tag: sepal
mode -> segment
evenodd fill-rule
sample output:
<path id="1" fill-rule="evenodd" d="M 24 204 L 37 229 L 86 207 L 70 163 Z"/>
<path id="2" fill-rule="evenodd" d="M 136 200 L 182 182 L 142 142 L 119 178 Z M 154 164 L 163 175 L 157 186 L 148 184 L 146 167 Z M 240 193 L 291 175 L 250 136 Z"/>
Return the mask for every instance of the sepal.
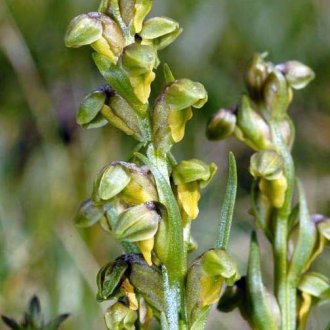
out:
<path id="1" fill-rule="evenodd" d="M 182 30 L 177 22 L 169 18 L 165 17 L 154 17 L 144 22 L 142 30 L 139 34 L 142 39 L 142 44 L 153 45 L 157 50 L 161 50 L 165 48 L 169 45 L 181 34 Z"/>

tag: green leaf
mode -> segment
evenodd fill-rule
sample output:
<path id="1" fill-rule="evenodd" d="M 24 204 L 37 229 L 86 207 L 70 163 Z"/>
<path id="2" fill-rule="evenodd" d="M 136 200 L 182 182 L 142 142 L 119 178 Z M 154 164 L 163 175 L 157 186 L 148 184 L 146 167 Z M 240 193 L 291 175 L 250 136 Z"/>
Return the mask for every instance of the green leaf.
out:
<path id="1" fill-rule="evenodd" d="M 11 329 L 14 330 L 22 330 L 18 323 L 14 320 L 12 319 L 2 315 L 1 317 L 3 322 Z"/>
<path id="2" fill-rule="evenodd" d="M 44 329 L 42 330 L 57 330 L 60 326 L 69 316 L 69 314 L 62 314 L 60 315 L 48 323 L 46 325 Z"/>
<path id="3" fill-rule="evenodd" d="M 132 284 L 136 289 L 143 297 L 147 303 L 159 312 L 165 311 L 164 304 L 164 298 L 163 283 L 162 274 L 159 268 L 154 265 L 150 266 L 142 259 L 138 259 L 140 260 L 131 264 L 131 271 L 129 279 Z"/>
<path id="4" fill-rule="evenodd" d="M 135 94 L 132 86 L 130 82 L 129 78 L 124 70 L 117 65 L 114 65 L 109 58 L 103 55 L 94 52 L 93 57 L 96 65 L 101 73 L 105 79 L 116 92 L 125 99 L 134 110 L 139 114 L 144 115 L 149 107 L 145 104 L 142 104 L 139 100 Z"/>
<path id="5" fill-rule="evenodd" d="M 260 259 L 260 251 L 255 231 L 253 232 L 251 237 L 250 254 L 248 264 L 247 284 L 251 314 L 253 322 L 255 329 L 262 330 L 277 330 L 278 327 L 274 318 L 274 314 L 272 310 L 270 310 L 269 305 L 267 299 L 267 293 L 263 284 L 262 279 Z"/>
<path id="6" fill-rule="evenodd" d="M 316 229 L 314 224 L 311 220 L 307 205 L 306 197 L 301 183 L 299 181 L 297 182 L 299 194 L 299 230 L 298 239 L 290 264 L 289 268 L 288 277 L 289 281 L 293 283 L 294 287 L 298 284 L 300 277 L 303 272 L 305 267 L 309 260 L 312 255 L 316 240 Z"/>
<path id="7" fill-rule="evenodd" d="M 220 212 L 220 216 L 218 224 L 217 235 L 217 239 L 214 247 L 226 250 L 228 246 L 229 238 L 230 237 L 231 225 L 233 217 L 235 203 L 237 190 L 237 175 L 236 162 L 233 153 L 229 153 L 229 175 L 227 184 L 226 189 L 224 201 Z"/>
<path id="8" fill-rule="evenodd" d="M 210 308 L 208 307 L 210 306 L 203 307 L 199 314 L 197 318 L 192 325 L 190 329 L 191 330 L 204 330 L 207 321 L 207 317 L 209 313 Z"/>
<path id="9" fill-rule="evenodd" d="M 174 82 L 175 80 L 175 78 L 168 64 L 166 62 L 163 66 L 163 71 L 165 79 L 166 84 L 169 84 Z"/>

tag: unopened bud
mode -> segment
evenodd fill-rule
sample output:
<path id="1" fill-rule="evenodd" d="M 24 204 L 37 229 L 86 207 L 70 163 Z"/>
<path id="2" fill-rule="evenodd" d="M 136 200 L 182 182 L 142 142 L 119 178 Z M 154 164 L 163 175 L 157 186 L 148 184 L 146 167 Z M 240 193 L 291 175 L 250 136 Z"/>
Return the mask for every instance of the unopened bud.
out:
<path id="1" fill-rule="evenodd" d="M 93 197 L 96 202 L 100 200 L 106 201 L 111 199 L 116 196 L 127 186 L 131 179 L 130 176 L 121 165 L 122 164 L 115 164 L 105 167 L 101 172 L 96 180 L 94 184 L 94 190 Z"/>
<path id="2" fill-rule="evenodd" d="M 249 98 L 245 95 L 243 95 L 240 105 L 238 109 L 237 120 L 237 125 L 235 130 L 235 134 L 237 138 L 251 147 L 256 150 L 261 150 L 269 148 L 271 144 L 271 138 L 270 129 L 268 125 L 262 117 L 253 109 Z"/>
<path id="3" fill-rule="evenodd" d="M 240 277 L 237 267 L 230 257 L 227 254 L 224 250 L 214 249 L 206 252 L 200 257 L 194 261 L 194 263 L 189 267 L 188 271 L 186 288 L 187 292 L 187 308 L 189 321 L 193 324 L 199 317 L 205 307 L 214 304 L 219 299 L 222 287 L 225 282 L 232 286 Z"/>
<path id="4" fill-rule="evenodd" d="M 146 21 L 143 25 L 142 31 L 139 34 L 143 40 L 142 41 L 143 44 L 150 44 L 154 46 L 159 50 L 163 49 L 173 42 L 177 37 L 181 34 L 182 30 L 177 22 L 169 18 L 165 17 L 155 17 Z"/>
<path id="5" fill-rule="evenodd" d="M 137 312 L 129 308 L 123 304 L 118 302 L 117 302 L 108 309 L 105 314 L 105 319 L 106 325 L 109 330 L 134 330 L 135 328 L 135 321 L 136 323 L 138 317 Z"/>
<path id="6" fill-rule="evenodd" d="M 99 125 L 99 126 L 103 126 L 107 124 L 107 120 L 103 118 L 103 116 L 99 114 L 104 105 L 106 98 L 105 93 L 101 90 L 96 90 L 85 97 L 81 104 L 78 112 L 76 118 L 78 124 L 85 128 L 92 128 Z"/>
<path id="7" fill-rule="evenodd" d="M 74 48 L 83 46 L 91 44 L 101 38 L 103 30 L 102 24 L 100 18 L 101 14 L 95 12 L 87 14 L 83 14 L 76 17 L 71 21 L 67 30 L 65 38 L 65 43 L 67 47 L 74 47 Z"/>
<path id="8" fill-rule="evenodd" d="M 261 97 L 263 85 L 267 78 L 269 73 L 268 65 L 265 61 L 265 57 L 267 56 L 267 52 L 262 54 L 255 54 L 251 62 L 248 67 L 246 75 L 246 84 L 250 94 L 254 99 L 258 100 Z"/>
<path id="9" fill-rule="evenodd" d="M 208 139 L 211 140 L 221 140 L 226 138 L 233 134 L 235 129 L 236 123 L 236 116 L 232 110 L 228 109 L 220 109 L 210 120 L 208 124 L 206 134 Z"/>
<path id="10" fill-rule="evenodd" d="M 300 62 L 296 61 L 288 61 L 288 62 L 281 64 L 277 65 L 276 68 L 282 72 L 285 76 L 291 87 L 298 90 L 302 89 L 308 85 L 315 77 L 315 73 L 314 72 L 311 68 Z"/>
<path id="11" fill-rule="evenodd" d="M 212 179 L 216 172 L 217 168 L 216 164 L 212 163 L 209 165 L 200 160 L 196 159 L 191 159 L 193 160 L 188 160 L 182 161 L 175 166 L 172 173 L 174 182 L 177 185 L 193 182 L 195 181 L 200 183 L 201 187 L 204 188 Z"/>
<path id="12" fill-rule="evenodd" d="M 175 111 L 179 111 L 185 109 L 189 107 L 200 108 L 204 106 L 208 99 L 207 93 L 204 87 L 201 83 L 192 81 L 187 79 L 181 79 L 177 80 L 166 88 L 164 95 L 167 104 L 171 110 Z"/>
<path id="13" fill-rule="evenodd" d="M 97 299 L 100 301 L 108 300 L 115 296 L 119 292 L 121 283 L 125 280 L 125 273 L 128 268 L 128 265 L 123 258 L 117 258 L 115 261 L 108 264 L 101 268 L 97 276 L 97 280 L 98 290 Z"/>
<path id="14" fill-rule="evenodd" d="M 112 91 L 109 96 L 108 94 L 107 104 L 102 108 L 101 113 L 108 121 L 111 125 L 119 129 L 128 135 L 132 136 L 139 141 L 144 141 L 145 139 L 143 126 L 141 122 L 141 118 L 139 116 L 123 97 Z"/>
<path id="15" fill-rule="evenodd" d="M 284 174 L 284 163 L 283 159 L 276 151 L 270 150 L 266 150 L 254 154 L 251 159 L 250 172 L 255 178 L 259 178 L 259 188 L 261 192 L 266 196 L 273 207 L 279 208 L 283 206 L 285 199 L 285 195 L 287 188 L 287 180 Z"/>
<path id="16" fill-rule="evenodd" d="M 84 228 L 89 227 L 95 224 L 103 219 L 104 217 L 105 210 L 104 210 L 103 206 L 95 206 L 93 202 L 89 199 L 89 200 L 85 201 L 80 207 L 78 212 L 75 218 L 75 223 L 77 227 Z"/>
<path id="17" fill-rule="evenodd" d="M 125 42 L 123 34 L 117 23 L 107 16 L 98 12 L 91 12 L 91 13 L 80 15 L 71 21 L 66 34 L 65 42 L 68 47 L 80 47 L 86 45 L 91 45 L 97 52 L 110 58 L 112 62 L 116 62 L 116 60 L 121 53 L 125 44 Z"/>
<path id="18" fill-rule="evenodd" d="M 269 75 L 265 83 L 264 90 L 264 100 L 267 108 L 271 115 L 276 117 L 280 117 L 284 115 L 292 99 L 292 92 L 285 78 L 282 73 L 277 70 L 273 70 Z"/>
<path id="19" fill-rule="evenodd" d="M 207 92 L 202 84 L 185 79 L 181 80 L 177 80 L 167 86 L 163 92 L 158 98 L 153 113 L 153 132 L 157 148 L 167 152 L 171 149 L 172 145 L 182 139 L 184 135 L 185 125 L 188 120 L 193 116 L 190 107 L 200 108 L 207 102 Z M 174 113 L 176 112 L 183 112 L 181 113 Z"/>

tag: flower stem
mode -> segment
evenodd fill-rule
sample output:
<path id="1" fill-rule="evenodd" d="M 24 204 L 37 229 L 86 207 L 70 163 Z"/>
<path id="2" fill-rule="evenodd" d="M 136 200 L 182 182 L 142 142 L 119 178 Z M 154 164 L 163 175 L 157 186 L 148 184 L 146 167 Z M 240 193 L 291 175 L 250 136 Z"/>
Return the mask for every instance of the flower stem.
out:
<path id="1" fill-rule="evenodd" d="M 290 152 L 284 142 L 282 136 L 278 127 L 277 122 L 273 121 L 270 124 L 272 132 L 273 140 L 279 153 L 283 157 L 284 163 L 284 173 L 287 180 L 288 186 L 283 206 L 275 211 L 274 219 L 275 223 L 275 234 L 273 247 L 274 261 L 275 292 L 280 306 L 282 317 L 282 330 L 294 330 L 296 327 L 296 288 L 289 284 L 287 275 L 288 273 L 288 222 L 291 211 L 292 202 L 294 187 L 295 173 L 293 161 Z"/>

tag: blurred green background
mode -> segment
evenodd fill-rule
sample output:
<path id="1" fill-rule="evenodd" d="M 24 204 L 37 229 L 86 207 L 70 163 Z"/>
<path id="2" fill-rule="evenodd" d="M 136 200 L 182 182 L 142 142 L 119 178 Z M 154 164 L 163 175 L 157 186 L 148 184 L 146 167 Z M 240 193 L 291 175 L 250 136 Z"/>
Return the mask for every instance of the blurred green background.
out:
<path id="1" fill-rule="evenodd" d="M 98 0 L 0 0 L 0 313 L 16 317 L 21 315 L 30 297 L 36 292 L 40 297 L 47 316 L 69 311 L 72 315 L 63 325 L 63 329 L 97 330 L 105 328 L 102 315 L 107 304 L 100 305 L 95 300 L 95 277 L 98 267 L 120 254 L 120 248 L 98 227 L 87 230 L 77 230 L 71 223 L 80 202 L 89 196 L 94 178 L 103 165 L 113 160 L 127 160 L 134 145 L 133 141 L 109 127 L 90 131 L 80 129 L 75 123 L 75 112 L 84 96 L 103 82 L 91 59 L 91 50 L 87 48 L 76 50 L 64 48 L 63 37 L 68 23 L 76 15 L 97 9 Z M 209 101 L 204 109 L 197 111 L 189 124 L 184 142 L 173 150 L 178 159 L 198 157 L 206 161 L 215 161 L 219 167 L 219 173 L 211 186 L 204 192 L 199 219 L 193 223 L 193 231 L 200 247 L 198 253 L 212 245 L 216 220 L 224 190 L 228 150 L 233 150 L 238 160 L 240 187 L 231 242 L 231 252 L 239 263 L 243 275 L 246 267 L 249 236 L 253 222 L 248 213 L 249 206 L 248 189 L 251 180 L 247 172 L 250 151 L 234 140 L 218 143 L 208 142 L 204 135 L 207 119 L 221 106 L 230 106 L 235 103 L 243 89 L 243 73 L 248 61 L 255 51 L 269 51 L 271 60 L 277 63 L 291 59 L 297 59 L 311 66 L 316 71 L 316 79 L 306 90 L 297 92 L 291 111 L 297 125 L 297 141 L 294 148 L 297 170 L 306 188 L 311 211 L 330 215 L 330 115 L 330 2 L 326 0 L 279 0 L 275 1 L 253 0 L 155 0 L 153 14 L 172 17 L 182 24 L 185 32 L 169 49 L 161 53 L 161 59 L 169 63 L 177 77 L 185 77 L 203 82 L 209 92 Z M 213 311 L 208 329 L 249 329 L 237 313 L 223 314 Z M 325 329 L 327 305 L 314 310 L 309 329 Z M 314 267 L 330 276 L 329 250 Z M 270 278 L 271 266 L 268 246 L 264 244 L 265 277 Z"/>

